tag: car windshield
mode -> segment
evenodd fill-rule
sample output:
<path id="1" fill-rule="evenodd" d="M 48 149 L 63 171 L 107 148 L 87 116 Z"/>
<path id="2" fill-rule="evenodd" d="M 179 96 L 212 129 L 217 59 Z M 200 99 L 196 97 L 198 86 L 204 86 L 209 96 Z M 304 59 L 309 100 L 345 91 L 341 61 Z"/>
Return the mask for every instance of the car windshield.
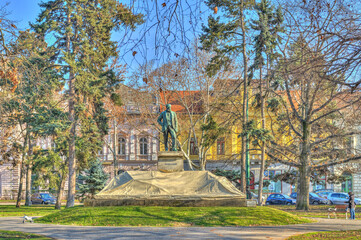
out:
<path id="1" fill-rule="evenodd" d="M 291 199 L 291 197 L 287 195 L 281 195 L 288 199 Z"/>
<path id="2" fill-rule="evenodd" d="M 310 193 L 311 196 L 314 197 L 320 197 L 318 195 L 314 193 Z"/>
<path id="3" fill-rule="evenodd" d="M 47 193 L 43 193 L 41 194 L 40 194 L 42 198 L 53 198 L 52 195 L 51 195 Z"/>

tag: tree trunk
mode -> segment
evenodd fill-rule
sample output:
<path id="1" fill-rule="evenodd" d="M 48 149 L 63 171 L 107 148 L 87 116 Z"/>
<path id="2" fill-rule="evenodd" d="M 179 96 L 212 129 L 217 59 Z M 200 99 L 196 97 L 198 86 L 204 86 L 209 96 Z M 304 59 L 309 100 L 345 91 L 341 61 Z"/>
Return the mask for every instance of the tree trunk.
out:
<path id="1" fill-rule="evenodd" d="M 262 206 L 262 202 L 263 184 L 264 173 L 265 159 L 265 144 L 263 141 L 261 144 L 261 162 L 259 180 L 258 199 L 258 205 L 261 206 Z M 260 68 L 260 87 L 259 85 L 260 92 L 260 96 L 261 124 L 263 129 L 267 128 L 266 127 L 265 112 L 265 101 L 263 92 L 262 71 L 262 65 Z"/>
<path id="2" fill-rule="evenodd" d="M 243 116 L 242 123 L 243 131 L 245 131 L 245 129 L 248 119 L 247 109 L 248 105 L 248 75 L 247 77 L 248 71 L 248 58 L 246 50 L 246 31 L 244 21 L 244 14 L 243 16 L 244 8 L 244 1 L 241 1 L 240 11 L 241 15 L 240 19 L 241 19 L 242 38 L 243 46 L 243 61 L 244 65 L 243 88 Z M 247 189 L 246 168 L 246 160 L 248 152 L 247 145 L 247 140 L 248 136 L 244 135 L 242 137 L 242 142 L 241 165 L 241 191 L 245 193 L 246 193 Z"/>
<path id="3" fill-rule="evenodd" d="M 31 189 L 32 165 L 32 163 L 33 147 L 30 136 L 29 139 L 29 143 L 28 160 L 26 172 L 26 197 L 25 206 L 30 206 L 32 205 L 31 198 Z"/>
<path id="4" fill-rule="evenodd" d="M 117 133 L 116 135 L 117 130 L 116 121 L 114 116 L 113 121 L 113 130 L 114 128 L 113 137 L 113 160 L 114 174 L 114 178 L 117 175 L 118 171 L 118 167 L 117 154 L 116 147 Z"/>
<path id="5" fill-rule="evenodd" d="M 262 203 L 263 186 L 264 173 L 265 167 L 265 145 L 266 144 L 262 143 L 261 148 L 261 162 L 259 178 L 259 182 L 258 197 L 258 205 L 261 206 L 262 206 L 263 202 Z"/>
<path id="6" fill-rule="evenodd" d="M 59 209 L 60 211 L 61 207 L 61 199 L 62 201 L 65 185 L 66 174 L 65 171 L 61 174 L 60 179 L 60 180 L 58 188 L 57 199 L 55 207 L 55 209 Z"/>
<path id="7" fill-rule="evenodd" d="M 245 154 L 246 150 L 246 140 L 244 136 L 242 136 L 242 140 L 241 159 L 241 175 L 240 190 L 244 193 L 246 193 L 246 158 Z"/>
<path id="8" fill-rule="evenodd" d="M 31 183 L 32 169 L 32 165 L 30 162 L 27 166 L 26 173 L 26 195 L 25 206 L 30 206 L 32 205 L 31 198 Z"/>
<path id="9" fill-rule="evenodd" d="M 310 126 L 306 119 L 303 122 L 303 133 L 301 147 L 302 147 L 300 159 L 301 167 L 299 167 L 299 171 L 297 202 L 296 209 L 299 210 L 309 210 L 309 193 L 310 175 L 310 171 L 309 167 L 310 163 L 310 148 L 309 144 L 310 138 Z"/>
<path id="10" fill-rule="evenodd" d="M 296 209 L 299 210 L 309 210 L 309 189 L 310 177 L 308 171 L 307 166 L 303 165 L 299 168 L 299 174 L 297 194 L 297 202 Z"/>
<path id="11" fill-rule="evenodd" d="M 208 150 L 206 149 L 202 149 L 202 154 L 200 155 L 202 155 L 201 170 L 204 171 L 206 170 L 206 164 L 207 160 L 206 157 Z"/>
<path id="12" fill-rule="evenodd" d="M 76 129 L 76 125 L 75 100 L 75 91 L 74 80 L 75 82 L 74 75 L 74 69 L 69 65 L 69 97 L 68 102 L 69 106 L 68 115 L 69 120 L 72 124 L 70 131 L 69 142 L 69 153 L 68 160 L 69 158 L 68 166 L 69 172 L 68 189 L 68 193 L 66 207 L 73 207 L 75 202 L 76 175 L 76 166 L 75 149 Z M 71 41 L 69 33 L 66 33 L 66 44 L 67 52 L 71 54 L 71 47 L 70 43 Z M 70 9 L 68 9 L 67 18 L 67 22 L 70 27 L 71 25 L 71 20 L 70 16 L 71 14 Z"/>
<path id="13" fill-rule="evenodd" d="M 18 193 L 17 197 L 16 208 L 19 208 L 21 205 L 21 196 L 23 187 L 23 183 L 25 168 L 25 159 L 26 155 L 25 152 L 27 144 L 28 138 L 28 129 L 26 129 L 26 133 L 23 146 L 23 150 L 21 162 L 20 171 L 19 184 Z"/>
<path id="14" fill-rule="evenodd" d="M 73 78 L 74 76 L 72 70 L 70 74 L 69 89 L 70 94 L 69 103 L 69 119 L 72 123 L 72 126 L 70 131 L 69 142 L 69 166 L 68 164 L 69 171 L 68 192 L 67 202 L 66 207 L 73 207 L 75 202 L 75 198 L 76 178 L 76 169 L 75 148 L 76 126 L 74 106 L 74 100 L 73 102 L 74 95 L 73 82 Z"/>
<path id="15" fill-rule="evenodd" d="M 21 204 L 21 197 L 23 186 L 23 181 L 25 169 L 24 169 L 25 167 L 24 160 L 23 158 L 21 165 L 20 170 L 19 185 L 17 198 L 16 207 L 19 208 Z"/>

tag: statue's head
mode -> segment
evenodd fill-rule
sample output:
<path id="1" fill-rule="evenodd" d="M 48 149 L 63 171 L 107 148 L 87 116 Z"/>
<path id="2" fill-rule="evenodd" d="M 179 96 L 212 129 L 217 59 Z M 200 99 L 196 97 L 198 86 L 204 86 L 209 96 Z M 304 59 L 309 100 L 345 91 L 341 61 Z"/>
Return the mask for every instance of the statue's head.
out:
<path id="1" fill-rule="evenodd" d="M 166 104 L 166 111 L 170 112 L 171 110 L 171 104 Z"/>

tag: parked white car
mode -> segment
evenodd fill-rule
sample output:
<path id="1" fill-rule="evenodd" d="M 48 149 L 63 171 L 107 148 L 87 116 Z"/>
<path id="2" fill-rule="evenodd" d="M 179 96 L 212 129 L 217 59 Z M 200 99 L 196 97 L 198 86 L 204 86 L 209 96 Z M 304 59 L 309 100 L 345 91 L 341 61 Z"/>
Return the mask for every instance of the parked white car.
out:
<path id="1" fill-rule="evenodd" d="M 349 198 L 348 194 L 346 193 L 333 192 L 328 195 L 327 198 L 330 202 L 330 204 L 337 204 L 346 205 Z M 355 202 L 357 206 L 358 205 L 361 204 L 361 199 L 359 198 L 355 198 Z"/>

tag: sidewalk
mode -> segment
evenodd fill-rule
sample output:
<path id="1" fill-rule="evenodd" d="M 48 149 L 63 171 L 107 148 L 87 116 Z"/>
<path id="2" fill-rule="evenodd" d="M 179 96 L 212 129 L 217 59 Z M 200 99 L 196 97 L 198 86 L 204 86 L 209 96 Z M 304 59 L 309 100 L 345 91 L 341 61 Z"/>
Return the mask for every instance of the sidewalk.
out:
<path id="1" fill-rule="evenodd" d="M 16 202 L 14 201 L 12 202 L 0 202 L 0 205 L 16 205 Z M 74 205 L 83 205 L 83 203 L 75 202 Z M 62 201 L 62 206 L 65 206 L 66 205 L 66 201 L 64 201 L 63 203 Z M 32 205 L 41 206 L 41 204 L 40 204 L 34 204 Z M 50 205 L 42 205 L 45 206 L 54 206 L 54 204 Z M 25 203 L 26 202 L 21 202 L 21 205 L 24 205 Z"/>
<path id="2" fill-rule="evenodd" d="M 22 224 L 22 218 L 18 217 L 0 217 L 0 230 L 6 230 L 19 231 L 40 234 L 58 239 L 85 239 L 89 240 L 100 239 L 119 239 L 123 240 L 152 239 L 203 239 L 225 239 L 229 240 L 240 239 L 284 239 L 290 236 L 309 232 L 324 231 L 347 230 L 352 230 L 361 229 L 361 220 L 354 221 L 342 219 L 318 219 L 317 223 L 294 225 L 259 227 L 194 227 L 188 228 L 162 227 L 109 227 L 73 226 L 30 223 Z"/>

